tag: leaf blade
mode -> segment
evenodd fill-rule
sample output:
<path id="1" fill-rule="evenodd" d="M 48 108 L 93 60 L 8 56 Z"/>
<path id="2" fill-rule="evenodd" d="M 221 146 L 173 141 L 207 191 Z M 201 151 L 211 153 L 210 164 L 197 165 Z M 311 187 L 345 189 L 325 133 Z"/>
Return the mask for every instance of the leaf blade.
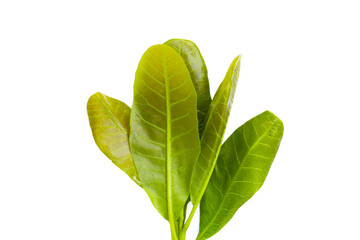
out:
<path id="1" fill-rule="evenodd" d="M 124 103 L 116 99 L 107 96 L 99 92 L 92 95 L 89 99 L 87 105 L 87 109 L 90 125 L 95 142 L 100 149 L 111 161 L 128 175 L 136 184 L 141 185 L 130 151 L 128 139 L 130 130 L 129 122 L 131 109 Z"/>
<path id="2" fill-rule="evenodd" d="M 194 168 L 194 171 L 192 175 L 190 197 L 195 206 L 199 203 L 209 181 L 219 153 L 227 122 L 231 109 L 233 99 L 238 81 L 240 68 L 240 56 L 237 56 L 232 62 L 224 79 L 220 85 L 210 106 L 208 114 L 205 120 L 206 124 L 205 123 L 203 134 L 201 138 L 201 152 Z"/>
<path id="3" fill-rule="evenodd" d="M 197 125 L 196 102 L 196 93 L 186 66 L 182 59 L 175 50 L 165 44 L 151 46 L 144 54 L 140 61 L 135 77 L 134 90 L 134 99 L 132 108 L 131 121 L 130 144 L 136 167 L 144 189 L 147 193 L 156 209 L 164 218 L 169 220 L 178 218 L 181 210 L 186 201 L 189 193 L 190 178 L 194 163 L 199 153 L 199 141 Z"/>
<path id="4" fill-rule="evenodd" d="M 193 82 L 197 95 L 197 109 L 198 119 L 199 131 L 200 137 L 204 126 L 204 122 L 210 106 L 211 100 L 209 85 L 208 74 L 206 66 L 203 58 L 196 44 L 191 41 L 183 39 L 172 39 L 164 43 L 177 51 L 178 53 L 183 59 L 190 73 L 191 78 Z"/>
<path id="5" fill-rule="evenodd" d="M 258 191 L 264 182 L 277 151 L 280 144 L 284 129 L 282 121 L 269 111 L 265 112 L 253 118 L 240 127 L 226 140 L 221 149 L 217 164 L 207 188 L 201 201 L 200 210 L 200 231 L 197 239 L 208 239 L 219 231 L 230 220 L 237 210 L 240 207 Z"/>

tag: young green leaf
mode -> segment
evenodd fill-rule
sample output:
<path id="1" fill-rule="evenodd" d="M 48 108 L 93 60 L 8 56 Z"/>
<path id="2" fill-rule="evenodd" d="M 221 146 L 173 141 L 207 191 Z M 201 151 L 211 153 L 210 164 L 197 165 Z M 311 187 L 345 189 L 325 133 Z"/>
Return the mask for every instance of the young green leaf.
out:
<path id="1" fill-rule="evenodd" d="M 130 130 L 129 125 L 131 109 L 124 103 L 115 99 L 98 92 L 92 95 L 89 99 L 87 105 L 87 110 L 91 128 L 95 142 L 103 153 L 117 166 L 121 169 L 136 183 L 140 186 L 141 185 L 135 166 L 130 151 L 128 139 Z"/>
<path id="2" fill-rule="evenodd" d="M 172 39 L 164 43 L 175 49 L 180 55 L 183 59 L 190 73 L 197 95 L 197 109 L 199 130 L 200 136 L 201 136 L 204 123 L 211 101 L 207 69 L 203 58 L 196 44 L 191 41 L 182 39 Z"/>
<path id="3" fill-rule="evenodd" d="M 135 164 L 143 187 L 149 196 L 154 206 L 164 218 L 169 220 L 172 230 L 189 195 L 190 179 L 194 164 L 200 152 L 200 143 L 198 131 L 196 100 L 196 92 L 186 65 L 179 54 L 169 46 L 162 44 L 150 47 L 141 58 L 135 77 L 134 90 L 134 98 L 131 115 L 130 145 Z"/>
<path id="4" fill-rule="evenodd" d="M 264 182 L 277 151 L 283 134 L 283 124 L 280 119 L 270 112 L 266 111 L 247 122 L 236 130 L 225 142 L 221 148 L 220 154 L 210 181 L 200 204 L 200 230 L 197 240 L 208 239 L 216 233 L 230 220 L 237 210 L 240 207 L 258 191 Z"/>
<path id="5" fill-rule="evenodd" d="M 190 192 L 191 200 L 196 207 L 199 202 L 205 190 L 214 168 L 220 149 L 227 122 L 229 116 L 236 87 L 239 76 L 240 66 L 240 55 L 233 60 L 224 79 L 220 85 L 211 104 L 207 117 L 205 120 L 206 122 L 201 140 L 201 152 L 195 166 L 191 181 L 191 188 Z"/>

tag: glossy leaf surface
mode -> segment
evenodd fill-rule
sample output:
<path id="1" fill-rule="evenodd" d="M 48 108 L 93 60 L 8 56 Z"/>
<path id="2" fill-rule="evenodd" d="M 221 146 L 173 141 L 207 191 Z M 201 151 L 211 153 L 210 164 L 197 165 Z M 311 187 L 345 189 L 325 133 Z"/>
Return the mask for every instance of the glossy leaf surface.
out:
<path id="1" fill-rule="evenodd" d="M 178 218 L 183 207 L 189 195 L 190 179 L 194 164 L 200 152 L 197 115 L 196 93 L 188 70 L 180 55 L 172 48 L 164 44 L 151 46 L 144 54 L 141 59 L 136 73 L 134 87 L 134 99 L 132 108 L 130 142 L 133 157 L 143 187 L 149 196 L 154 206 L 164 218 L 170 221 Z"/>
<path id="2" fill-rule="evenodd" d="M 280 119 L 270 112 L 266 111 L 250 120 L 236 130 L 225 142 L 221 148 L 220 154 L 210 181 L 200 204 L 200 231 L 197 239 L 201 240 L 209 238 L 217 232 L 230 220 L 237 210 L 241 206 L 258 191 L 264 182 L 277 151 L 283 134 L 283 124 Z"/>
<path id="3" fill-rule="evenodd" d="M 196 163 L 191 182 L 191 192 L 190 190 L 191 201 L 196 205 L 200 200 L 205 190 L 214 168 L 219 153 L 226 127 L 231 108 L 236 87 L 239 76 L 240 66 L 240 55 L 233 60 L 224 79 L 220 85 L 211 104 L 206 120 L 206 124 L 201 139 L 201 153 Z"/>
<path id="4" fill-rule="evenodd" d="M 97 145 L 104 154 L 117 166 L 121 169 L 134 181 L 139 185 L 141 185 L 130 151 L 129 142 L 129 136 L 130 130 L 129 126 L 131 109 L 124 103 L 116 99 L 107 96 L 99 92 L 92 95 L 89 99 L 87 105 L 88 116 L 93 136 Z"/>
<path id="5" fill-rule="evenodd" d="M 183 59 L 190 73 L 191 78 L 193 82 L 197 95 L 197 109 L 199 129 L 200 137 L 201 135 L 205 119 L 211 102 L 211 98 L 209 86 L 208 75 L 207 69 L 203 58 L 196 44 L 191 41 L 182 39 L 172 39 L 164 43 L 175 49 Z"/>

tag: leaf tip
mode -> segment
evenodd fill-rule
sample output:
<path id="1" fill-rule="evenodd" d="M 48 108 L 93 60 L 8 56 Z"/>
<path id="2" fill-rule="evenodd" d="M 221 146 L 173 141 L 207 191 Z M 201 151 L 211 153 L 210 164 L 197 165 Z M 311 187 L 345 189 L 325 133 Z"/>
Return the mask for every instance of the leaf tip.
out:
<path id="1" fill-rule="evenodd" d="M 284 130 L 284 125 L 281 119 L 276 116 L 275 114 L 268 110 L 267 110 L 263 112 L 263 114 L 268 116 L 271 121 L 274 125 L 275 126 L 277 127 L 279 131 L 283 132 Z"/>
<path id="2" fill-rule="evenodd" d="M 93 94 L 89 97 L 89 100 L 94 98 L 97 97 L 98 97 L 104 94 L 101 94 L 103 93 L 97 92 Z"/>
<path id="3" fill-rule="evenodd" d="M 240 53 L 234 60 L 235 63 L 236 61 L 235 66 L 236 68 L 240 68 L 242 55 Z"/>

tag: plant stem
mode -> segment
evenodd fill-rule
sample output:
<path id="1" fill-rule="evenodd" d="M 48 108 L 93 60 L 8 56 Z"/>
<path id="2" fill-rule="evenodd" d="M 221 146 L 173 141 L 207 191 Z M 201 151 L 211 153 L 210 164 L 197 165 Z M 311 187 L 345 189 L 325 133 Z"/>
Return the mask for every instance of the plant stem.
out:
<path id="1" fill-rule="evenodd" d="M 182 212 L 181 210 L 180 214 L 177 225 L 178 225 L 177 233 L 179 234 L 184 224 L 184 209 L 182 209 Z"/>
<path id="2" fill-rule="evenodd" d="M 182 228 L 183 228 L 186 217 L 187 206 L 190 201 L 190 196 L 185 203 L 183 208 L 180 213 L 179 217 L 176 223 L 177 223 L 177 230 L 176 228 L 177 232 L 178 238 L 180 238 L 180 233 Z"/>
<path id="3" fill-rule="evenodd" d="M 177 231 L 177 225 L 174 221 L 173 218 L 169 218 L 170 225 L 171 235 L 171 239 L 174 240 L 178 240 Z"/>
<path id="4" fill-rule="evenodd" d="M 199 204 L 200 203 L 196 203 L 193 207 L 191 211 L 189 216 L 180 232 L 179 236 L 179 240 L 185 240 L 186 234 L 186 232 L 188 229 L 194 215 Z"/>

